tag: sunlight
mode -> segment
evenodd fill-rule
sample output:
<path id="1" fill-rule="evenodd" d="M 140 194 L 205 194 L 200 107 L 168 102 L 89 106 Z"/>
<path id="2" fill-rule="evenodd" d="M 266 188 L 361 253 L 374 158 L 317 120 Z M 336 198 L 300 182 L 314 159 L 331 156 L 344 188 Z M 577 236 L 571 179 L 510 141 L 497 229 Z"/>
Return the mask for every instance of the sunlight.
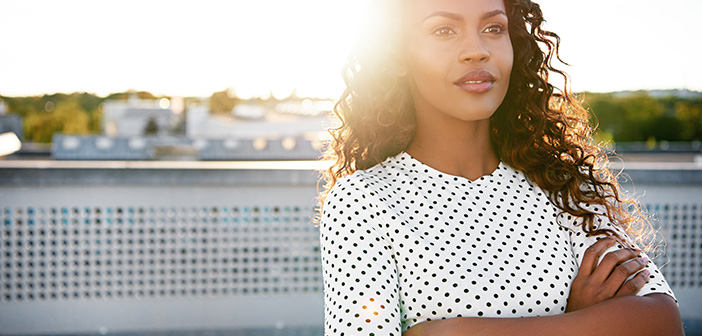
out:
<path id="1" fill-rule="evenodd" d="M 0 134 L 0 157 L 5 156 L 11 154 L 20 150 L 22 145 L 19 139 L 15 134 L 16 133 L 9 132 Z"/>
<path id="2" fill-rule="evenodd" d="M 170 100 L 166 98 L 161 98 L 158 103 L 160 108 L 165 109 L 169 108 L 170 106 Z"/>
<path id="3" fill-rule="evenodd" d="M 362 21 L 366 0 L 298 0 L 221 1 L 211 0 L 177 2 L 162 0 L 139 1 L 135 0 L 66 0 L 62 1 L 40 0 L 0 0 L 0 29 L 9 52 L 0 53 L 0 95 L 16 96 L 61 92 L 87 91 L 101 95 L 135 89 L 170 96 L 209 96 L 214 92 L 230 88 L 243 98 L 261 96 L 288 97 L 295 89 L 298 96 L 337 98 L 344 86 L 340 74 L 356 30 Z M 555 0 L 541 0 L 541 4 L 548 21 L 547 27 L 556 30 L 563 37 L 562 56 L 573 66 L 568 68 L 576 90 L 599 91 L 653 88 L 702 88 L 702 68 L 693 58 L 701 52 L 702 44 L 689 42 L 700 30 L 696 20 L 687 16 L 702 11 L 702 2 L 691 0 L 672 0 L 659 7 L 651 0 L 645 0 L 638 6 L 594 0 L 585 5 Z M 646 55 L 656 52 L 658 45 L 649 41 L 663 41 L 672 61 L 652 76 L 650 72 L 641 70 L 649 66 Z M 599 17 L 613 25 L 595 25 L 582 30 L 590 17 Z M 613 32 L 627 33 L 628 39 L 600 38 Z M 671 35 L 659 27 L 673 27 L 685 33 Z M 662 21 L 655 25 L 648 24 L 653 17 Z M 623 12 L 631 12 L 625 17 L 618 16 Z"/>
<path id="4" fill-rule="evenodd" d="M 385 305 L 381 303 L 376 301 L 374 298 L 370 298 L 368 302 L 363 305 L 362 308 L 363 316 L 358 317 L 361 318 L 367 323 L 372 323 L 372 321 L 378 319 L 381 312 L 386 309 Z"/>
<path id="5" fill-rule="evenodd" d="M 230 87 L 242 98 L 265 96 L 286 97 L 295 91 L 300 96 L 337 98 L 343 88 L 341 73 L 364 2 L 356 0 L 316 0 L 204 1 L 192 2 L 109 0 L 104 1 L 68 0 L 60 2 L 37 0 L 30 3 L 15 1 L 0 3 L 0 30 L 13 32 L 4 35 L 5 41 L 23 54 L 7 53 L 0 55 L 0 71 L 7 80 L 0 84 L 0 94 L 8 95 L 84 91 L 105 95 L 130 89 L 148 91 L 157 95 L 180 96 L 206 96 Z M 42 57 L 47 49 L 62 51 L 52 54 L 50 58 Z M 30 41 L 45 40 L 43 46 Z"/>
<path id="6" fill-rule="evenodd" d="M 246 61 L 230 65 L 237 70 L 232 74 L 233 86 L 239 97 L 263 96 L 272 95 L 277 98 L 285 98 L 295 92 L 298 96 L 337 97 L 343 89 L 343 82 L 340 75 L 347 54 L 351 47 L 356 25 L 353 20 L 358 18 L 362 2 L 308 0 L 293 2 L 288 1 L 276 2 L 269 1 L 247 7 L 251 17 L 246 19 L 250 23 L 242 24 L 241 30 L 248 33 L 235 34 L 234 44 L 245 46 L 247 55 L 237 55 Z"/>
<path id="7" fill-rule="evenodd" d="M 248 2 L 244 5 L 230 5 L 231 16 L 226 41 L 230 46 L 222 49 L 223 53 L 209 56 L 215 61 L 228 59 L 225 67 L 212 68 L 211 64 L 203 64 L 206 76 L 203 81 L 211 86 L 213 90 L 225 87 L 233 89 L 237 96 L 244 98 L 272 96 L 279 99 L 290 96 L 293 92 L 299 96 L 309 97 L 337 98 L 343 89 L 341 70 L 351 46 L 358 19 L 363 2 L 347 0 L 314 0 L 292 1 L 270 0 L 266 1 Z M 201 58 L 201 51 L 193 50 L 189 58 L 196 59 Z M 213 44 L 222 43 L 218 38 Z M 204 39 L 214 39 L 210 36 Z"/>

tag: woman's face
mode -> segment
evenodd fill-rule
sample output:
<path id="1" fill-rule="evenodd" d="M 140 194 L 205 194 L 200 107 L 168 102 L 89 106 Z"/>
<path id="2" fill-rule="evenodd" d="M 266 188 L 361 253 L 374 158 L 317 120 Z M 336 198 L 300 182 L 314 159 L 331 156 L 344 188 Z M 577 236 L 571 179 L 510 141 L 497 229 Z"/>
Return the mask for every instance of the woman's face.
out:
<path id="1" fill-rule="evenodd" d="M 513 51 L 508 32 L 508 19 L 503 0 L 412 0 L 408 18 L 408 37 L 405 64 L 410 88 L 419 120 L 423 115 L 432 118 L 441 116 L 464 121 L 472 121 L 488 119 L 502 103 L 508 88 L 513 61 Z"/>

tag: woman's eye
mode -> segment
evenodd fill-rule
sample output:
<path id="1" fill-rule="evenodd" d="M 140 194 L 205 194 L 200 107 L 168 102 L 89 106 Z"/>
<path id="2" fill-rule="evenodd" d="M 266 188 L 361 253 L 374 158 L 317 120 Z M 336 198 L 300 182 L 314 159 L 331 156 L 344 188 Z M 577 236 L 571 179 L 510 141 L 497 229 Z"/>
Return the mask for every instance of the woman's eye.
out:
<path id="1" fill-rule="evenodd" d="M 440 28 L 436 28 L 432 33 L 437 36 L 440 37 L 447 37 L 451 35 L 455 34 L 455 32 L 452 28 L 448 27 L 438 27 Z"/>
<path id="2" fill-rule="evenodd" d="M 500 34 L 504 32 L 505 30 L 504 26 L 500 24 L 495 24 L 497 25 L 492 25 L 488 27 L 484 30 L 484 32 L 492 34 Z"/>

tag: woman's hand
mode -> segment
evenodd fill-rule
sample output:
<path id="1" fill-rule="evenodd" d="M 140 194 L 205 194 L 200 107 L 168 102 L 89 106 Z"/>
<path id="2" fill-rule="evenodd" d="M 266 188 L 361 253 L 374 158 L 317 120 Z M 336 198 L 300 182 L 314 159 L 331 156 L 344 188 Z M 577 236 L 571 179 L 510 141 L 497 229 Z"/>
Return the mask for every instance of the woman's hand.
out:
<path id="1" fill-rule="evenodd" d="M 579 271 L 572 283 L 566 312 L 571 312 L 585 308 L 606 300 L 619 296 L 634 295 L 643 287 L 648 280 L 650 275 L 648 270 L 639 271 L 646 266 L 649 260 L 645 257 L 639 257 L 641 250 L 629 249 L 621 249 L 607 253 L 598 265 L 600 258 L 605 251 L 617 242 L 615 237 L 611 236 L 599 240 L 585 251 Z M 640 272 L 630 279 L 628 279 L 637 272 Z"/>

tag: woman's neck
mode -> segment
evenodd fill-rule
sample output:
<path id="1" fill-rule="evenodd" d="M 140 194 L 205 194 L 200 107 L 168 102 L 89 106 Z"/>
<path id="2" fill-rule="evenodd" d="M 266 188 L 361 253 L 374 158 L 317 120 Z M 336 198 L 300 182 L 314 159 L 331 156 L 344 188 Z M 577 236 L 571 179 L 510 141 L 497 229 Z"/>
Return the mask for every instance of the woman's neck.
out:
<path id="1" fill-rule="evenodd" d="M 411 156 L 439 171 L 452 175 L 464 177 L 472 181 L 494 172 L 499 164 L 499 160 L 494 152 L 490 143 L 490 120 L 470 121 L 456 121 L 437 125 L 436 121 L 427 123 L 417 119 L 418 125 L 415 136 L 407 151 Z"/>

